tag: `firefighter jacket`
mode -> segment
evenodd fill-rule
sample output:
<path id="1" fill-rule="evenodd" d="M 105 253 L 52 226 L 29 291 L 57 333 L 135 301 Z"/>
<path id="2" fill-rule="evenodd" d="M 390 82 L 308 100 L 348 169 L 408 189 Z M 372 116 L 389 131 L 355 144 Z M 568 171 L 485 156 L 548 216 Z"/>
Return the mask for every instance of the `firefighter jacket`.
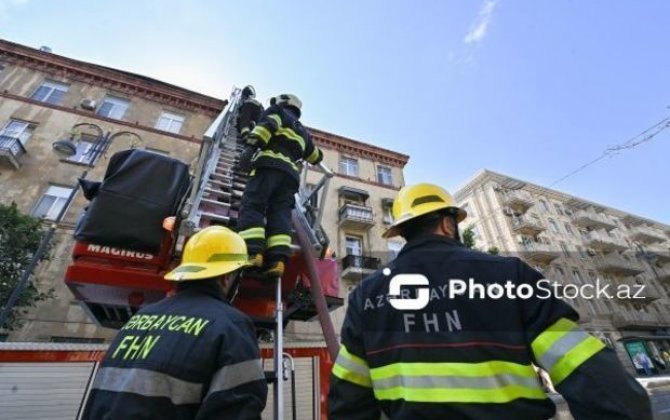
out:
<path id="1" fill-rule="evenodd" d="M 285 106 L 275 105 L 266 110 L 250 135 L 261 149 L 254 161 L 254 168 L 269 167 L 275 168 L 286 172 L 299 182 L 299 174 L 298 162 L 304 160 L 311 164 L 318 164 L 323 158 L 323 153 L 314 143 L 311 136 L 305 127 L 301 124 L 296 116 Z"/>
<path id="2" fill-rule="evenodd" d="M 266 402 L 267 387 L 255 334 L 251 320 L 227 303 L 216 284 L 209 280 L 192 282 L 174 296 L 143 308 L 126 323 L 112 343 L 96 375 L 83 417 L 91 420 L 120 419 L 259 419 Z"/>
<path id="3" fill-rule="evenodd" d="M 548 372 L 558 391 L 564 396 L 575 419 L 651 419 L 650 401 L 644 389 L 625 372 L 614 353 L 599 340 L 582 330 L 577 323 L 578 315 L 569 305 L 540 290 L 542 275 L 517 258 L 490 255 L 468 249 L 454 241 L 437 235 L 428 235 L 409 242 L 387 268 L 366 279 L 350 294 L 347 311 L 341 334 L 342 345 L 332 371 L 328 410 L 330 420 L 379 419 L 382 411 L 389 419 L 547 419 L 553 416 L 556 407 L 542 389 L 533 365 L 540 366 Z M 492 298 L 468 292 L 450 297 L 451 279 L 470 280 L 486 285 L 525 285 L 524 297 L 530 287 L 535 293 L 528 299 Z M 389 288 L 399 274 L 419 274 L 428 279 L 429 285 L 413 291 L 405 285 L 399 293 Z M 405 301 L 427 303 L 423 309 L 398 310 L 392 305 L 394 296 L 405 296 Z M 406 285 L 416 281 L 416 276 L 397 277 Z"/>

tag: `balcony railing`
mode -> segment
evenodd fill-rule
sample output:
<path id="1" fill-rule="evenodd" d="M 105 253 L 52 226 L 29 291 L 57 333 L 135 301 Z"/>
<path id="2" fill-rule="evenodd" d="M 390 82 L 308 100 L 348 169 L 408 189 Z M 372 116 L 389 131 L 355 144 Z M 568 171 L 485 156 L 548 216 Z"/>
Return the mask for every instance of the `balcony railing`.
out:
<path id="1" fill-rule="evenodd" d="M 620 251 L 628 249 L 628 245 L 622 240 L 614 236 L 609 235 L 606 231 L 602 230 L 594 231 L 587 232 L 584 236 L 587 246 L 606 252 L 616 251 Z"/>
<path id="2" fill-rule="evenodd" d="M 354 255 L 350 254 L 341 259 L 342 269 L 342 278 L 349 280 L 360 280 L 364 277 L 371 274 L 379 268 L 381 263 L 381 259 L 373 257 L 360 255 Z"/>
<path id="3" fill-rule="evenodd" d="M 17 170 L 20 166 L 20 159 L 26 152 L 25 148 L 19 139 L 14 137 L 6 136 L 0 136 L 0 161 L 4 162 L 10 165 Z"/>
<path id="4" fill-rule="evenodd" d="M 598 257 L 594 257 L 594 262 L 597 269 L 603 273 L 618 276 L 631 276 L 636 275 L 645 271 L 643 266 L 635 260 L 629 260 L 616 253 L 614 253 L 607 255 Z"/>
<path id="5" fill-rule="evenodd" d="M 342 206 L 339 211 L 339 219 L 340 225 L 344 228 L 350 228 L 364 230 L 368 229 L 374 225 L 374 218 L 372 208 L 365 206 L 348 203 Z"/>
<path id="6" fill-rule="evenodd" d="M 532 264 L 538 264 L 545 265 L 550 263 L 558 257 L 559 257 L 559 253 L 549 245 L 537 242 L 529 242 L 525 243 L 520 243 L 520 247 L 523 258 L 528 262 Z"/>
<path id="7" fill-rule="evenodd" d="M 659 230 L 644 225 L 631 228 L 631 237 L 635 240 L 647 243 L 654 243 L 667 241 L 668 239 L 664 233 Z"/>
<path id="8" fill-rule="evenodd" d="M 625 312 L 615 313 L 612 317 L 612 323 L 617 328 L 625 328 L 632 329 L 636 328 L 641 329 L 657 329 L 661 327 L 666 326 L 662 319 L 655 314 L 640 312 L 631 312 L 627 311 Z"/>
<path id="9" fill-rule="evenodd" d="M 534 202 L 532 196 L 528 193 L 524 191 L 508 191 L 503 194 L 502 200 L 505 206 L 509 207 L 522 213 L 528 209 L 533 206 Z"/>
<path id="10" fill-rule="evenodd" d="M 545 230 L 545 228 L 540 221 L 530 217 L 522 216 L 516 216 L 512 218 L 512 227 L 515 232 L 532 236 L 534 236 L 541 232 Z"/>
<path id="11" fill-rule="evenodd" d="M 573 223 L 578 226 L 587 227 L 591 227 L 596 229 L 603 228 L 601 229 L 611 230 L 617 227 L 615 223 L 605 215 L 597 213 L 592 210 L 580 210 L 573 213 L 572 218 Z"/>

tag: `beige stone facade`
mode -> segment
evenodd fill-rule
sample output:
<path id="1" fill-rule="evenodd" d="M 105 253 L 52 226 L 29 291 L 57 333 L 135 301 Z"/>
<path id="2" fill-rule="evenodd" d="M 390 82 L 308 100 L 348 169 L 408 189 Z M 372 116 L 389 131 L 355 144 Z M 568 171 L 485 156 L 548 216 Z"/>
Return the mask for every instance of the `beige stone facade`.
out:
<path id="1" fill-rule="evenodd" d="M 611 292 L 622 291 L 618 298 L 573 299 L 568 301 L 578 310 L 584 327 L 599 336 L 618 351 L 623 361 L 632 368 L 622 344 L 642 336 L 650 353 L 670 346 L 670 341 L 662 338 L 670 335 L 670 308 L 668 294 L 670 287 L 670 226 L 557 191 L 486 170 L 479 173 L 454 194 L 457 203 L 468 211 L 469 215 L 462 228 L 473 226 L 476 233 L 476 246 L 483 251 L 495 246 L 505 254 L 518 255 L 541 271 L 548 280 L 579 286 L 600 282 L 610 285 Z M 626 289 L 640 291 L 641 299 L 626 299 Z M 574 289 L 564 289 L 566 296 L 574 295 Z"/>
<path id="2" fill-rule="evenodd" d="M 0 131 L 0 204 L 15 202 L 24 213 L 35 214 L 48 210 L 47 218 L 57 214 L 58 202 L 74 186 L 84 170 L 88 170 L 88 179 L 102 179 L 109 158 L 117 151 L 132 147 L 146 148 L 193 164 L 197 156 L 203 133 L 224 106 L 224 101 L 139 75 L 79 61 L 0 40 Z M 405 155 L 314 129 L 314 137 L 324 151 L 326 164 L 336 172 L 325 200 L 323 219 L 324 228 L 331 240 L 331 248 L 339 260 L 350 254 L 387 253 L 390 245 L 381 239 L 385 209 L 404 182 L 403 168 L 409 158 Z M 54 288 L 55 298 L 41 303 L 24 317 L 24 326 L 5 337 L 11 341 L 96 340 L 108 341 L 116 331 L 99 327 L 88 318 L 63 282 L 65 268 L 70 261 L 73 227 L 86 202 L 80 192 L 68 210 L 54 240 L 51 259 L 36 269 L 34 278 L 42 289 Z M 102 137 L 108 139 L 106 152 L 90 167 L 85 163 L 59 158 L 52 150 L 55 141 L 68 137 L 74 133 L 74 138 L 94 143 Z M 362 258 L 349 258 L 343 273 L 347 278 L 342 287 L 342 297 L 363 273 L 370 272 L 377 262 L 362 263 Z M 303 339 L 318 340 L 320 331 L 315 323 L 289 329 L 289 334 L 304 331 Z M 360 240 L 360 246 L 347 250 L 347 237 Z M 316 182 L 319 173 L 310 170 L 307 182 Z M 341 319 L 341 309 L 335 318 Z M 358 170 L 352 169 L 354 160 Z"/>

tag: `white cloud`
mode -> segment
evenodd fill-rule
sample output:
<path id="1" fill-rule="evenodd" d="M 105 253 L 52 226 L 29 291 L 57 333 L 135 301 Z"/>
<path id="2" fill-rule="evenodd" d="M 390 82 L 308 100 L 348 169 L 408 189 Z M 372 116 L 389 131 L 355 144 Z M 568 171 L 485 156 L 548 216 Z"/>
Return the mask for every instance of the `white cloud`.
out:
<path id="1" fill-rule="evenodd" d="M 497 4 L 498 0 L 485 0 L 481 7 L 477 17 L 463 40 L 467 44 L 474 44 L 478 43 L 486 36 L 487 30 L 491 20 L 493 12 Z"/>

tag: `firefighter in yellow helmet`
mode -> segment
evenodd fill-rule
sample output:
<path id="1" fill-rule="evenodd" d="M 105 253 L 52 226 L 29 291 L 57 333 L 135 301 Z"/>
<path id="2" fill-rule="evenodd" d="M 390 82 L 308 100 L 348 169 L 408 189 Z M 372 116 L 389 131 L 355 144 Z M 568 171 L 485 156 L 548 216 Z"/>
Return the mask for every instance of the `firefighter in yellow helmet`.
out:
<path id="1" fill-rule="evenodd" d="M 185 246 L 182 264 L 164 277 L 168 280 L 176 282 L 176 295 L 142 308 L 124 325 L 112 343 L 97 373 L 84 413 L 83 419 L 259 419 L 266 402 L 267 387 L 253 325 L 248 317 L 231 306 L 226 297 L 236 272 L 247 265 L 246 242 L 238 235 L 225 227 L 215 226 L 206 228 L 192 236 Z"/>
<path id="2" fill-rule="evenodd" d="M 535 373 L 534 364 L 548 372 L 554 385 L 566 400 L 575 419 L 652 419 L 650 404 L 646 391 L 625 372 L 614 352 L 578 326 L 578 313 L 562 300 L 539 293 L 538 285 L 543 276 L 518 258 L 491 255 L 464 247 L 458 239 L 458 224 L 468 216 L 447 191 L 433 184 L 418 184 L 402 188 L 391 209 L 395 220 L 383 237 L 402 236 L 407 242 L 395 260 L 363 282 L 351 293 L 341 334 L 342 345 L 332 371 L 328 403 L 329 419 L 379 419 L 382 412 L 390 419 L 549 419 L 554 415 L 555 406 L 545 393 Z M 519 285 L 524 287 L 524 298 L 515 294 Z"/>

